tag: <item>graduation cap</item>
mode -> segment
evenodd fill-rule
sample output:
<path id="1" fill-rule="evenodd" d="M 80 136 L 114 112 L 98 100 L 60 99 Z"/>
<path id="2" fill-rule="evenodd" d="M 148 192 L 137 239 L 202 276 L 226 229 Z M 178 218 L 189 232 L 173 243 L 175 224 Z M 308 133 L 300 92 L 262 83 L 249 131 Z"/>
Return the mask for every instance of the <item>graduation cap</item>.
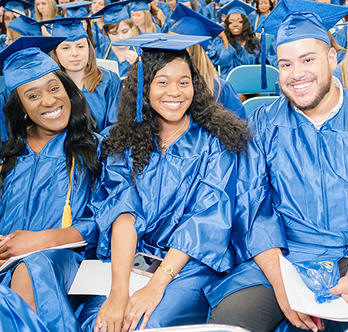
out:
<path id="1" fill-rule="evenodd" d="M 53 24 L 52 28 L 49 28 L 53 31 L 51 32 L 52 37 L 65 37 L 65 41 L 70 41 L 68 42 L 76 41 L 83 38 L 88 38 L 87 32 L 82 23 L 82 20 L 88 20 L 92 17 L 60 17 L 62 18 L 57 18 L 49 20 L 41 21 L 32 24 L 43 25 Z"/>
<path id="2" fill-rule="evenodd" d="M 130 10 L 133 11 L 138 11 L 149 10 L 149 3 L 153 1 L 151 0 L 131 0 L 130 5 Z"/>
<path id="3" fill-rule="evenodd" d="M 325 42 L 330 46 L 330 40 L 327 31 L 337 23 L 340 19 L 348 14 L 348 7 L 304 0 L 300 1 L 294 0 L 281 0 L 257 29 L 256 32 L 262 32 L 261 41 L 262 53 L 261 51 L 262 87 L 267 87 L 265 61 L 266 56 L 265 33 L 277 35 L 276 40 L 276 47 L 282 44 L 287 43 L 306 38 L 314 38 Z"/>
<path id="4" fill-rule="evenodd" d="M 9 23 L 8 28 L 10 28 L 20 34 L 24 36 L 40 36 L 42 35 L 40 27 L 36 25 L 31 25 L 37 21 L 27 16 L 21 14 L 16 18 L 14 19 Z"/>
<path id="5" fill-rule="evenodd" d="M 86 1 L 82 0 L 84 1 L 75 1 L 57 5 L 58 8 L 66 8 L 66 17 L 83 17 L 89 15 L 85 6 L 90 5 L 94 3 L 93 1 Z"/>
<path id="6" fill-rule="evenodd" d="M 2 68 L 6 88 L 11 91 L 24 84 L 40 78 L 49 73 L 60 69 L 56 62 L 48 55 L 46 54 L 64 40 L 64 38 L 42 37 L 32 37 L 24 36 L 17 39 L 0 52 L 0 68 Z M 1 108 L 0 118 L 1 141 L 7 141 L 8 139 L 4 115 Z"/>
<path id="7" fill-rule="evenodd" d="M 104 15 L 103 18 L 104 24 L 110 24 L 117 23 L 130 18 L 129 10 L 127 5 L 131 2 L 128 0 L 126 1 L 121 1 L 109 4 L 101 9 L 97 12 L 95 14 L 91 15 L 91 18 L 94 18 L 99 15 Z"/>
<path id="8" fill-rule="evenodd" d="M 111 44 L 114 46 L 135 46 L 139 47 L 138 53 L 139 57 L 137 77 L 137 100 L 136 121 L 140 123 L 142 122 L 143 88 L 144 81 L 143 72 L 143 64 L 141 58 L 141 51 L 145 51 L 158 50 L 159 52 L 162 50 L 168 50 L 179 51 L 194 45 L 205 41 L 211 39 L 211 36 L 181 35 L 162 33 L 146 33 L 134 37 L 113 43 Z"/>
<path id="9" fill-rule="evenodd" d="M 228 16 L 232 14 L 242 14 L 245 16 L 247 16 L 252 12 L 256 10 L 255 8 L 242 1 L 238 0 L 233 0 L 227 4 L 219 10 L 220 15 L 223 14 L 227 15 Z"/>
<path id="10" fill-rule="evenodd" d="M 4 8 L 4 12 L 9 11 L 10 11 L 18 13 L 24 13 L 26 8 L 27 9 L 31 8 L 34 6 L 33 4 L 23 0 L 1 0 L 0 2 L 0 6 L 3 6 Z"/>
<path id="11" fill-rule="evenodd" d="M 200 14 L 189 8 L 181 3 L 179 3 L 176 7 L 171 16 L 171 19 L 177 21 L 171 28 L 169 31 L 179 34 L 186 35 L 209 36 L 213 39 L 218 36 L 221 32 L 225 30 L 223 27 L 208 19 Z M 206 51 L 208 47 L 209 40 L 202 43 L 200 44 Z"/>

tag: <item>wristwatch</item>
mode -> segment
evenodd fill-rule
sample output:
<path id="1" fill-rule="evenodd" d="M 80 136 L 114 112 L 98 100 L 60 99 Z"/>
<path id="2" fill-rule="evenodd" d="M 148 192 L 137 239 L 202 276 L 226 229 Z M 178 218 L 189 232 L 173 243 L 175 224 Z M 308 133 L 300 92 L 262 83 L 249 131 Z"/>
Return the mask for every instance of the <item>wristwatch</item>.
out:
<path id="1" fill-rule="evenodd" d="M 174 271 L 172 267 L 169 265 L 165 265 L 162 263 L 161 262 L 160 266 L 166 274 L 172 277 L 173 280 L 175 277 Z"/>

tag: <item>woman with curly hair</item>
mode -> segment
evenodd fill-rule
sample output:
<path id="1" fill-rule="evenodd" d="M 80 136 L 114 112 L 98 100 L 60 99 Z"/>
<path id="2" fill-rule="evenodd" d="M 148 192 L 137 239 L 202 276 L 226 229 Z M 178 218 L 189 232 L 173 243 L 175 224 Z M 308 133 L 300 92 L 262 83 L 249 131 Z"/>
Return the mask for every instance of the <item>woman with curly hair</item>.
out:
<path id="1" fill-rule="evenodd" d="M 250 23 L 247 15 L 256 9 L 239 0 L 233 0 L 219 11 L 221 12 L 219 13 L 227 15 L 224 21 L 225 28 L 225 32 L 220 35 L 220 40 L 218 39 L 214 40 L 208 55 L 211 59 L 214 65 L 219 65 L 221 69 L 221 77 L 226 78 L 229 72 L 235 67 L 240 65 L 255 64 L 259 63 L 261 48 L 260 43 L 250 26 Z"/>
<path id="2" fill-rule="evenodd" d="M 101 260 L 111 260 L 112 270 L 112 285 L 109 297 L 94 315 L 95 331 L 104 331 L 113 325 L 113 331 L 128 330 L 190 324 L 206 322 L 209 307 L 202 289 L 211 282 L 221 278 L 221 273 L 233 267 L 233 255 L 230 246 L 236 175 L 236 153 L 245 150 L 248 133 L 245 123 L 214 101 L 213 96 L 185 48 L 208 39 L 207 37 L 166 34 L 155 34 L 138 36 L 118 43 L 124 45 L 144 46 L 141 60 L 133 65 L 125 82 L 117 124 L 110 130 L 110 136 L 103 141 L 104 155 L 104 180 L 90 206 L 100 229 L 100 235 L 97 253 Z M 134 252 L 141 252 L 159 257 L 163 260 L 160 267 L 155 271 L 148 284 L 129 297 L 129 281 Z M 162 49 L 151 49 L 155 44 Z"/>
<path id="3" fill-rule="evenodd" d="M 90 113 L 81 92 L 70 79 L 47 54 L 43 53 L 39 48 L 48 51 L 63 40 L 50 37 L 20 37 L 0 53 L 0 64 L 3 68 L 6 87 L 11 93 L 3 109 L 6 126 L 1 125 L 0 173 L 0 266 L 11 257 L 38 251 L 19 260 L 0 272 L 0 284 L 13 290 L 34 310 L 19 319 L 21 309 L 17 311 L 18 322 L 16 331 L 40 331 L 33 327 L 25 329 L 22 324 L 28 316 L 39 319 L 51 331 L 81 331 L 74 312 L 79 305 L 78 300 L 68 299 L 67 294 L 80 263 L 87 256 L 94 253 L 97 237 L 97 228 L 93 222 L 80 222 L 76 219 L 82 215 L 91 193 L 91 188 L 95 187 L 100 175 L 101 168 L 98 158 L 98 139 L 92 131 Z M 87 244 L 85 250 L 78 252 L 66 249 L 53 250 L 53 247 L 85 240 Z M 1 313 L 4 307 L 0 304 Z"/>

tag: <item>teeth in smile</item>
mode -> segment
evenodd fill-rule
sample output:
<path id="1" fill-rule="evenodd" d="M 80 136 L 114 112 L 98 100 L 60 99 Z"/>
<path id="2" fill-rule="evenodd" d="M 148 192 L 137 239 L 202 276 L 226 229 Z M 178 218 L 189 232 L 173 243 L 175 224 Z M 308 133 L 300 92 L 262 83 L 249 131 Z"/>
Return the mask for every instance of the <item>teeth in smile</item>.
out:
<path id="1" fill-rule="evenodd" d="M 57 116 L 62 110 L 62 107 L 60 107 L 58 108 L 53 111 L 47 112 L 42 114 L 43 117 L 48 118 Z"/>
<path id="2" fill-rule="evenodd" d="M 178 102 L 163 102 L 163 104 L 164 104 L 171 107 L 175 107 L 180 105 L 182 103 Z"/>
<path id="3" fill-rule="evenodd" d="M 305 83 L 292 86 L 296 89 L 302 89 L 307 87 L 311 85 L 313 83 L 311 82 L 309 83 Z"/>

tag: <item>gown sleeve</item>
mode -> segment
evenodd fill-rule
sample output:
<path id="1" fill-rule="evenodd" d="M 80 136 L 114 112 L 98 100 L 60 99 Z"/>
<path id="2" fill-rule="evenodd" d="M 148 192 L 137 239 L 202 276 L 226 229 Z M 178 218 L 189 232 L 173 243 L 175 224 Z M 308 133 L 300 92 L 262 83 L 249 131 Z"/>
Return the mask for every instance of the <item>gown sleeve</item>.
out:
<path id="1" fill-rule="evenodd" d="M 265 107 L 261 106 L 258 110 L 253 112 L 249 118 L 253 139 L 248 143 L 248 154 L 241 154 L 238 163 L 238 176 L 237 183 L 236 204 L 232 237 L 233 246 L 236 252 L 236 259 L 237 263 L 247 260 L 262 252 L 272 248 L 276 248 L 287 249 L 287 243 L 285 235 L 283 219 L 279 213 L 275 210 L 275 194 L 270 183 L 267 164 L 267 158 L 270 153 L 265 145 L 265 141 L 271 141 L 270 137 L 266 139 L 267 129 L 262 127 L 267 123 L 266 116 Z"/>

